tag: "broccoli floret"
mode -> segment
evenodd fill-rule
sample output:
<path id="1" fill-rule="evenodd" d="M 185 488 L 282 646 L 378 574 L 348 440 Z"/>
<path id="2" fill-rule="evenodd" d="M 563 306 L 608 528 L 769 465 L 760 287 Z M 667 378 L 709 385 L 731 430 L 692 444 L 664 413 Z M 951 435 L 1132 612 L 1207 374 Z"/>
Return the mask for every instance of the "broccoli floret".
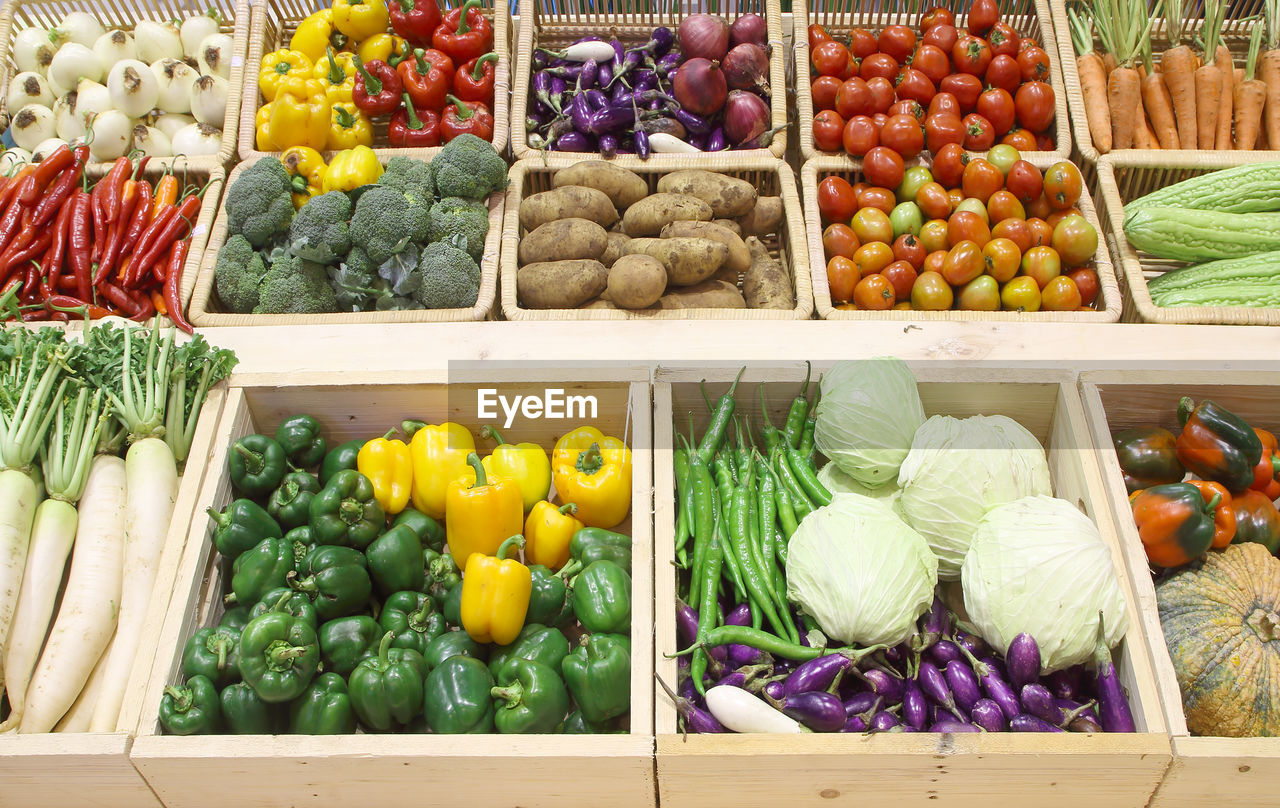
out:
<path id="1" fill-rule="evenodd" d="M 317 263 L 330 264 L 335 263 L 351 249 L 350 236 L 348 223 L 351 217 L 352 205 L 347 195 L 340 191 L 332 191 L 311 199 L 297 213 L 290 227 L 290 248 L 292 253 Z"/>
<path id="2" fill-rule="evenodd" d="M 507 183 L 507 164 L 490 143 L 472 134 L 462 134 L 447 143 L 440 153 L 433 158 L 430 165 L 436 191 L 442 197 L 454 196 L 474 200 L 482 200 L 494 191 L 504 188 Z"/>
<path id="3" fill-rule="evenodd" d="M 430 209 L 430 241 L 452 241 L 454 236 L 461 236 L 466 239 L 465 251 L 478 262 L 483 252 L 484 242 L 489 230 L 488 209 L 482 204 L 455 197 L 444 198 Z"/>
<path id="4" fill-rule="evenodd" d="M 415 223 L 406 196 L 393 189 L 379 186 L 371 188 L 363 193 L 356 204 L 350 225 L 351 242 L 354 247 L 362 247 L 375 265 L 380 265 L 405 248 L 414 234 Z"/>
<path id="5" fill-rule="evenodd" d="M 218 253 L 214 271 L 215 289 L 223 305 L 230 311 L 236 313 L 251 313 L 259 302 L 259 286 L 267 272 L 267 267 L 262 257 L 242 235 L 234 235 L 224 243 Z"/>
<path id="6" fill-rule="evenodd" d="M 416 298 L 425 308 L 469 308 L 475 305 L 478 298 L 480 279 L 480 269 L 474 260 L 463 250 L 449 242 L 436 242 L 422 249 L 420 264 L 422 275 L 421 284 L 415 293 Z"/>
<path id="7" fill-rule="evenodd" d="M 295 256 L 290 256 L 273 262 L 260 287 L 260 301 L 253 313 L 313 313 L 334 312 L 338 311 L 338 303 L 324 266 Z"/>
<path id="8" fill-rule="evenodd" d="M 435 195 L 435 188 L 428 163 L 424 161 L 402 156 L 395 156 L 389 161 L 377 183 L 398 190 L 413 202 L 429 202 Z"/>
<path id="9" fill-rule="evenodd" d="M 279 160 L 272 158 L 262 158 L 241 174 L 228 190 L 225 202 L 227 214 L 228 232 L 233 235 L 242 233 L 253 247 L 262 247 L 275 235 L 287 232 L 294 214 L 291 179 Z"/>

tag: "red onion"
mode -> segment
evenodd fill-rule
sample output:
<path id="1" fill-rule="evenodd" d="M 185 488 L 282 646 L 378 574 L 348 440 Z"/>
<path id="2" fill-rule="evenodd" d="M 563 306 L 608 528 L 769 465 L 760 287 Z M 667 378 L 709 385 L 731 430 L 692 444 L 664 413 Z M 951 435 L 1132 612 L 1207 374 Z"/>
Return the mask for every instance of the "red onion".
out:
<path id="1" fill-rule="evenodd" d="M 722 63 L 722 68 L 729 88 L 745 90 L 757 89 L 766 94 L 769 92 L 768 74 L 769 70 L 769 62 L 768 55 L 762 47 L 752 43 L 743 43 L 732 48 L 725 57 Z"/>
<path id="2" fill-rule="evenodd" d="M 721 60 L 728 50 L 729 34 L 729 24 L 724 18 L 702 13 L 689 15 L 678 26 L 678 39 L 681 51 L 686 59 L 703 58 L 710 60 Z"/>
<path id="3" fill-rule="evenodd" d="M 750 43 L 755 44 L 763 48 L 767 45 L 767 27 L 765 19 L 759 14 L 750 13 L 739 16 L 730 27 L 730 46 L 736 46 L 743 43 Z"/>
<path id="4" fill-rule="evenodd" d="M 679 69 L 673 81 L 674 95 L 682 108 L 697 115 L 710 116 L 720 111 L 726 102 L 727 85 L 725 76 L 718 62 L 702 58 L 692 58 L 684 62 Z"/>
<path id="5" fill-rule="evenodd" d="M 770 110 L 763 100 L 756 94 L 745 90 L 730 91 L 724 104 L 724 127 L 725 133 L 731 143 L 737 145 L 756 137 L 765 132 L 771 120 Z"/>

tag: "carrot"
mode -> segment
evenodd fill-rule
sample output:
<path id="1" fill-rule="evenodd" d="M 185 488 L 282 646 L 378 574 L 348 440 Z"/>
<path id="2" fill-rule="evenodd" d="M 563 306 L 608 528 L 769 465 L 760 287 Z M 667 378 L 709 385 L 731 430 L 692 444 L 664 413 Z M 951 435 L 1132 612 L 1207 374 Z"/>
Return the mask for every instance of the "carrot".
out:
<path id="1" fill-rule="evenodd" d="M 1108 78 L 1108 99 L 1111 116 L 1113 149 L 1126 149 L 1134 147 L 1134 132 L 1140 112 L 1140 82 L 1136 69 L 1117 67 Z"/>
<path id="2" fill-rule="evenodd" d="M 1265 124 L 1264 134 L 1266 143 L 1270 148 L 1280 147 L 1280 0 L 1266 0 L 1267 50 L 1262 53 L 1259 65 L 1259 77 L 1266 87 Z"/>
<path id="3" fill-rule="evenodd" d="M 1108 76 L 1117 68 L 1117 60 L 1114 54 L 1108 52 L 1103 55 L 1102 59 L 1105 71 Z"/>
<path id="4" fill-rule="evenodd" d="M 1134 131 L 1134 148 L 1141 149 L 1159 149 L 1160 147 L 1158 139 L 1151 128 L 1144 111 L 1138 110 L 1136 116 L 1136 123 Z"/>
<path id="5" fill-rule="evenodd" d="M 1104 28 L 1109 28 L 1109 34 L 1102 36 L 1104 43 L 1109 43 L 1108 49 L 1116 58 L 1117 65 L 1107 78 L 1107 97 L 1111 116 L 1113 149 L 1133 148 L 1135 144 L 1135 133 L 1142 115 L 1142 106 L 1139 73 L 1134 66 L 1144 44 L 1148 40 L 1154 15 L 1158 13 L 1163 0 L 1157 0 L 1152 11 L 1148 12 L 1145 0 L 1095 0 L 1094 21 L 1105 21 Z"/>
<path id="6" fill-rule="evenodd" d="M 1180 147 L 1184 149 L 1197 149 L 1197 109 L 1194 79 L 1194 55 L 1189 47 L 1183 44 L 1163 51 L 1161 59 L 1161 74 L 1169 94 L 1175 115 L 1179 137 Z"/>
<path id="7" fill-rule="evenodd" d="M 1256 64 L 1261 42 L 1261 27 L 1255 25 L 1251 34 L 1250 44 L 1246 64 L 1244 80 L 1235 85 L 1234 92 L 1234 120 L 1236 137 L 1235 146 L 1236 150 L 1253 150 L 1256 146 L 1261 124 L 1267 89 L 1265 83 L 1255 77 Z"/>
<path id="8" fill-rule="evenodd" d="M 1205 0 L 1202 33 L 1203 50 L 1202 65 L 1193 73 L 1197 112 L 1197 147 L 1202 150 L 1213 150 L 1218 142 L 1218 123 L 1223 85 L 1223 72 L 1212 59 L 1217 52 L 1224 8 L 1222 0 Z"/>
<path id="9" fill-rule="evenodd" d="M 1149 41 L 1144 45 L 1143 56 L 1148 65 L 1147 76 L 1141 81 L 1141 92 L 1143 104 L 1160 148 L 1167 149 L 1178 149 L 1180 144 L 1171 98 L 1162 75 L 1151 66 L 1151 50 Z"/>
<path id="10" fill-rule="evenodd" d="M 1232 146 L 1232 125 L 1234 98 L 1235 74 L 1233 59 L 1226 46 L 1218 44 L 1215 54 L 1215 63 L 1222 74 L 1222 93 L 1220 97 L 1218 111 L 1218 123 L 1215 139 L 1215 148 L 1219 150 L 1230 150 Z"/>
<path id="11" fill-rule="evenodd" d="M 1084 103 L 1089 134 L 1096 150 L 1100 153 L 1110 152 L 1112 144 L 1110 112 L 1107 102 L 1106 70 L 1102 59 L 1092 46 L 1093 37 L 1092 32 L 1093 23 L 1091 17 L 1079 15 L 1075 9 L 1068 9 L 1068 14 L 1072 40 L 1078 52 L 1077 66 Z"/>

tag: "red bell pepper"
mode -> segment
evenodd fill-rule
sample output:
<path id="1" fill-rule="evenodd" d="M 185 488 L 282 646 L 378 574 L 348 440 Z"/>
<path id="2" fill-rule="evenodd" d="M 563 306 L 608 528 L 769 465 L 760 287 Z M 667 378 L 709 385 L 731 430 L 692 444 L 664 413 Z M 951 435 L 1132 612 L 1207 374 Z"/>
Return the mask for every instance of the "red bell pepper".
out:
<path id="1" fill-rule="evenodd" d="M 460 64 L 480 56 L 491 50 L 493 45 L 493 36 L 492 25 L 483 15 L 480 8 L 481 0 L 467 0 L 464 4 L 448 12 L 433 34 L 433 43 L 436 48 L 443 51 Z"/>
<path id="2" fill-rule="evenodd" d="M 426 61 L 449 76 L 453 75 L 455 71 L 455 62 L 448 54 L 436 48 L 426 48 L 423 55 Z"/>
<path id="3" fill-rule="evenodd" d="M 398 147 L 434 147 L 442 144 L 439 114 L 431 110 L 424 110 L 418 114 L 410 94 L 404 93 L 404 107 L 392 115 L 388 130 L 388 138 L 391 145 Z"/>
<path id="4" fill-rule="evenodd" d="M 451 103 L 445 108 L 441 123 L 441 134 L 446 143 L 462 134 L 470 133 L 487 141 L 492 141 L 494 122 L 492 113 L 484 103 L 463 101 L 449 94 L 446 99 Z"/>
<path id="5" fill-rule="evenodd" d="M 439 111 L 444 107 L 446 96 L 449 90 L 449 74 L 435 66 L 424 57 L 424 49 L 414 49 L 413 58 L 404 60 L 397 68 L 406 94 L 412 99 L 417 108 Z"/>
<path id="6" fill-rule="evenodd" d="M 453 82 L 454 95 L 465 101 L 476 101 L 493 104 L 494 95 L 496 61 L 499 56 L 492 52 L 466 62 L 455 74 Z"/>
<path id="7" fill-rule="evenodd" d="M 389 0 L 390 22 L 395 33 L 407 41 L 415 48 L 430 46 L 434 32 L 442 21 L 442 14 L 436 0 Z"/>
<path id="8" fill-rule="evenodd" d="M 354 60 L 357 71 L 353 93 L 353 101 L 358 108 L 371 116 L 391 113 L 398 107 L 403 90 L 400 75 L 388 63 L 380 60 L 372 60 L 366 64 L 361 62 L 358 56 Z"/>
<path id="9" fill-rule="evenodd" d="M 1254 468 L 1254 479 L 1248 488 L 1261 492 L 1269 499 L 1274 500 L 1280 497 L 1280 451 L 1276 437 L 1273 433 L 1255 427 L 1254 430 L 1263 445 L 1263 452 L 1260 461 Z"/>

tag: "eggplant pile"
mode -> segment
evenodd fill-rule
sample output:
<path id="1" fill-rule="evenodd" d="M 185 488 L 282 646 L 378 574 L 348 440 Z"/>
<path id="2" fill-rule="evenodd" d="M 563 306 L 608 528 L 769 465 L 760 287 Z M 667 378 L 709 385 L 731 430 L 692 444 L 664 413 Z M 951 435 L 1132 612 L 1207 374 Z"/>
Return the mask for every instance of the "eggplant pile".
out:
<path id="1" fill-rule="evenodd" d="M 656 28 L 647 42 L 629 49 L 618 39 L 616 29 L 610 39 L 587 35 L 562 50 L 536 49 L 533 56 L 529 114 L 524 122 L 530 145 L 535 149 L 571 152 L 598 152 L 608 160 L 617 154 L 687 153 L 768 147 L 779 128 L 770 129 L 768 32 L 764 18 L 755 13 L 741 15 L 731 24 L 722 17 L 705 14 L 688 15 L 675 32 L 666 27 Z"/>

